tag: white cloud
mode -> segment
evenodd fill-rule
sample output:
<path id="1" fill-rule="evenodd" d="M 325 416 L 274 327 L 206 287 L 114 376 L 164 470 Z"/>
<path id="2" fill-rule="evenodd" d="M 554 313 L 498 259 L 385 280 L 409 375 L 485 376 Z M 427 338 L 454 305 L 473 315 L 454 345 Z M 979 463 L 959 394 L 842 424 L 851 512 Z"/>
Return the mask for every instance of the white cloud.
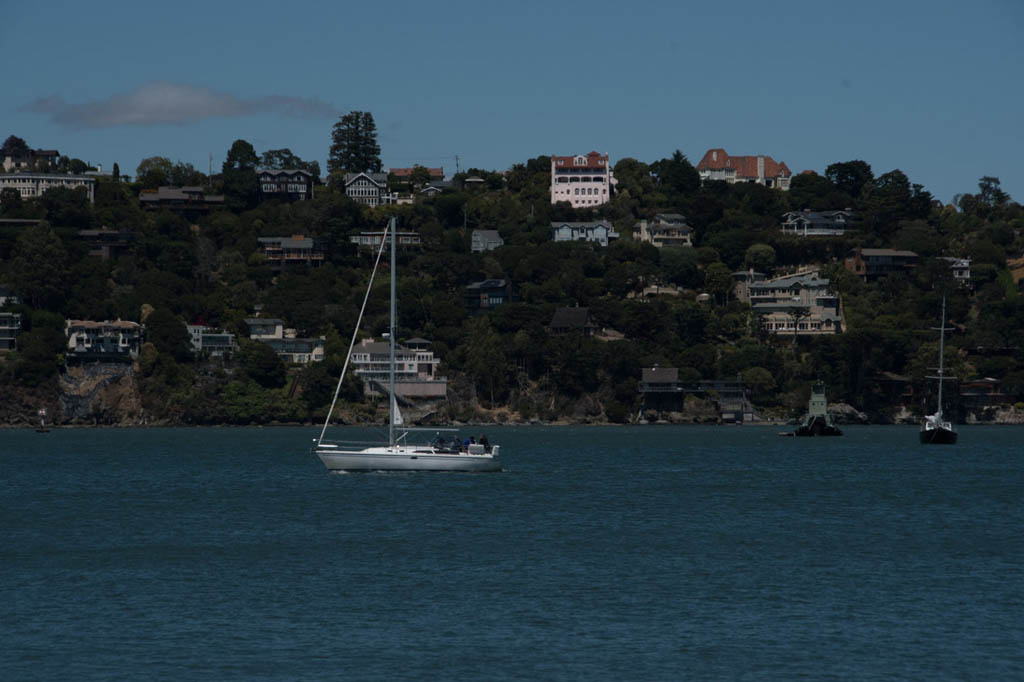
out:
<path id="1" fill-rule="evenodd" d="M 114 95 L 104 100 L 76 104 L 67 102 L 58 96 L 39 98 L 24 107 L 30 112 L 49 115 L 53 122 L 70 127 L 106 127 L 128 125 L 179 124 L 215 117 L 234 117 L 266 113 L 303 118 L 333 117 L 339 113 L 332 105 L 317 99 L 277 95 L 262 96 L 246 99 L 196 86 L 163 82 L 155 82 L 144 85 L 133 92 Z"/>

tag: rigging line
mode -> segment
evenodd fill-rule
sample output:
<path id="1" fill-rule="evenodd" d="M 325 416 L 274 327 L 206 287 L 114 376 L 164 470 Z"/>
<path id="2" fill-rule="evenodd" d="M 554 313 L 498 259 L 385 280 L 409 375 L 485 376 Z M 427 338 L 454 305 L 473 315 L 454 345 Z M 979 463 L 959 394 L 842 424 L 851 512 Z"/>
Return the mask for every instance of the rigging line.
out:
<path id="1" fill-rule="evenodd" d="M 381 244 L 369 281 L 366 294 L 359 313 L 348 351 L 338 383 L 322 430 L 317 442 L 318 445 L 322 442 L 327 428 L 331 419 L 349 363 L 362 319 L 371 291 L 374 278 L 385 246 L 389 226 L 382 236 Z"/>

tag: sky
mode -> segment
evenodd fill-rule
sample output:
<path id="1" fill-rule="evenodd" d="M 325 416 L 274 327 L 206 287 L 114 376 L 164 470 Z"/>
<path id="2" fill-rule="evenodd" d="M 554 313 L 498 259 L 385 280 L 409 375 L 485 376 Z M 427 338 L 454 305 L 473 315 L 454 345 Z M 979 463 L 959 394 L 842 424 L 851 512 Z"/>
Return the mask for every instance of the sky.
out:
<path id="1" fill-rule="evenodd" d="M 132 174 L 141 159 L 159 155 L 216 173 L 235 139 L 250 141 L 258 153 L 283 147 L 326 168 L 332 125 L 349 110 L 370 111 L 376 120 L 384 167 L 442 166 L 449 177 L 459 167 L 501 170 L 540 155 L 598 152 L 652 162 L 681 150 L 695 165 L 709 148 L 723 148 L 731 155 L 767 154 L 797 173 L 859 158 L 870 164 L 876 176 L 897 168 L 946 203 L 959 193 L 976 192 L 979 177 L 996 176 L 1013 199 L 1024 202 L 1024 3 L 1019 0 L 899 0 L 828 3 L 797 0 L 781 3 L 652 1 L 467 2 L 235 2 L 58 2 L 5 4 L 0 33 L 8 63 L 0 76 L 0 136 L 18 135 L 34 148 L 58 149 L 62 154 Z"/>

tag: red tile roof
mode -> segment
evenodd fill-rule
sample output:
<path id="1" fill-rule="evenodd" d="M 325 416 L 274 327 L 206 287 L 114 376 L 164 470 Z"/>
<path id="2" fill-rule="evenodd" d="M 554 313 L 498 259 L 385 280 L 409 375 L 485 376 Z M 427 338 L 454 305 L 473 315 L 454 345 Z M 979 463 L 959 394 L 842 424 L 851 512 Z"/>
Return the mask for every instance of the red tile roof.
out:
<path id="1" fill-rule="evenodd" d="M 697 171 L 705 171 L 729 169 L 735 169 L 738 179 L 747 178 L 758 178 L 758 158 L 764 158 L 764 177 L 788 177 L 793 175 L 784 162 L 777 162 L 769 156 L 730 156 L 721 148 L 715 148 L 707 151 L 697 166 Z"/>
<path id="2" fill-rule="evenodd" d="M 415 168 L 390 168 L 389 172 L 398 178 L 403 178 L 411 175 L 414 169 Z M 431 178 L 443 178 L 443 168 L 427 168 Z"/>
<path id="3" fill-rule="evenodd" d="M 577 156 L 559 156 L 551 155 L 553 165 L 560 167 L 595 168 L 604 168 L 608 167 L 608 154 L 603 155 L 595 151 L 593 151 L 585 155 L 586 162 L 585 165 L 575 165 L 574 160 Z"/>

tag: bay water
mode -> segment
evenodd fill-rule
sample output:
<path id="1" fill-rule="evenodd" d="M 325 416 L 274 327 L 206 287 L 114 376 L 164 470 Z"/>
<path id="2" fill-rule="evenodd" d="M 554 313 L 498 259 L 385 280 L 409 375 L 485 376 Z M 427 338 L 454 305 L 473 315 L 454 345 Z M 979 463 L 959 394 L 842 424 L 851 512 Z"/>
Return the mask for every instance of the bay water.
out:
<path id="1" fill-rule="evenodd" d="M 1024 680 L 1024 427 L 962 427 L 957 446 L 919 446 L 914 427 L 848 427 L 841 438 L 778 438 L 779 427 L 717 426 L 575 427 L 480 427 L 467 431 L 501 445 L 505 471 L 493 474 L 381 473 L 329 475 L 309 450 L 318 428 L 195 428 L 0 430 L 0 680 L 882 680 Z"/>

